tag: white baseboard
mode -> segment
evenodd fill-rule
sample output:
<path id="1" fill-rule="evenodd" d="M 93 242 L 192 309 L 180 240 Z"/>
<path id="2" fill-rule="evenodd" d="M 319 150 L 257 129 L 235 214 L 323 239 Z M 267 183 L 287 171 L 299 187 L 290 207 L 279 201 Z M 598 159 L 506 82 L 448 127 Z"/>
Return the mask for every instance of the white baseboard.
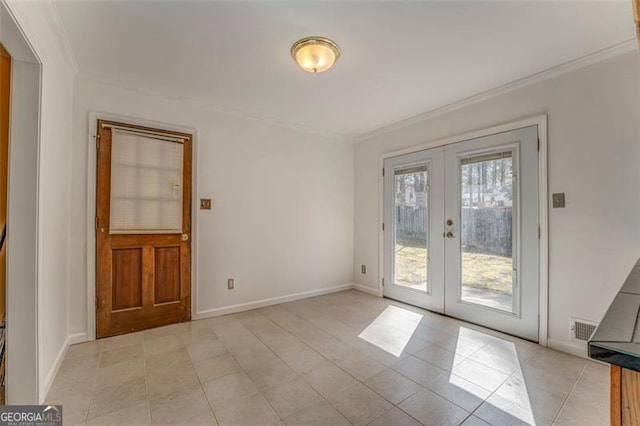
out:
<path id="1" fill-rule="evenodd" d="M 574 342 L 568 342 L 549 338 L 547 342 L 547 347 L 553 349 L 573 355 L 584 358 L 588 358 L 587 347 L 586 343 Z"/>
<path id="2" fill-rule="evenodd" d="M 298 293 L 250 302 L 218 308 L 199 311 L 192 316 L 192 320 L 196 320 L 240 312 L 255 309 L 261 308 L 277 304 L 284 303 L 307 298 L 317 296 L 343 291 L 353 288 L 353 284 L 350 283 L 337 286 Z"/>
<path id="3" fill-rule="evenodd" d="M 366 293 L 367 293 L 374 296 L 381 297 L 383 296 L 382 291 L 381 289 L 372 288 L 370 287 L 358 284 L 353 284 L 353 289 Z"/>
<path id="4" fill-rule="evenodd" d="M 68 344 L 71 345 L 82 343 L 89 341 L 88 336 L 89 335 L 85 332 L 81 333 L 79 333 L 73 334 L 68 336 Z"/>
<path id="5" fill-rule="evenodd" d="M 52 366 L 44 378 L 44 379 L 40 386 L 39 393 L 39 402 L 41 405 L 44 401 L 51 387 L 60 367 L 63 360 L 67 352 L 71 336 L 68 335 L 58 353 Z"/>

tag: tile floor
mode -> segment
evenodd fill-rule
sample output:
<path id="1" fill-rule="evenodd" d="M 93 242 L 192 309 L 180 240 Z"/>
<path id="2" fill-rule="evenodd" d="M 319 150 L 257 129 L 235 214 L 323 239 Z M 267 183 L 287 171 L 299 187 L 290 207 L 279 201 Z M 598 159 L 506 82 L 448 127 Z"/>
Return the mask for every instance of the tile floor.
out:
<path id="1" fill-rule="evenodd" d="M 608 370 L 606 366 L 544 348 L 523 340 L 353 290 L 232 315 L 202 320 L 71 346 L 47 397 L 47 403 L 64 404 L 65 424 L 105 425 L 110 424 L 349 425 L 515 425 L 519 424 L 608 425 Z"/>

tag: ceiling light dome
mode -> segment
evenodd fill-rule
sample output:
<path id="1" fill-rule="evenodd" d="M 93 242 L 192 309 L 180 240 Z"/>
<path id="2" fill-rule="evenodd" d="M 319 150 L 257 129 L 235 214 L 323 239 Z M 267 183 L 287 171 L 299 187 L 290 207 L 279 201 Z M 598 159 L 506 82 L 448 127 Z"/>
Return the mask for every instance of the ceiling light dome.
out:
<path id="1" fill-rule="evenodd" d="M 306 71 L 314 73 L 323 72 L 331 68 L 340 56 L 340 50 L 337 44 L 331 40 L 321 37 L 312 36 L 301 39 L 294 43 L 291 49 L 291 54 L 294 60 Z"/>

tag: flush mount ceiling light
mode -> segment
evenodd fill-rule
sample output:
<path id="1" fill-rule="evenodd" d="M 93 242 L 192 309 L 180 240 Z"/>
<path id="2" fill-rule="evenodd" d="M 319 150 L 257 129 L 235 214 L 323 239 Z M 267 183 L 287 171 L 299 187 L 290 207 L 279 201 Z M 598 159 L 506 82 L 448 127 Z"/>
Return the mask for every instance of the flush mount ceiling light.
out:
<path id="1" fill-rule="evenodd" d="M 301 39 L 294 43 L 291 49 L 291 54 L 293 58 L 299 65 L 305 71 L 314 73 L 323 72 L 331 68 L 340 56 L 340 49 L 336 43 L 329 39 L 322 37 L 311 36 Z"/>

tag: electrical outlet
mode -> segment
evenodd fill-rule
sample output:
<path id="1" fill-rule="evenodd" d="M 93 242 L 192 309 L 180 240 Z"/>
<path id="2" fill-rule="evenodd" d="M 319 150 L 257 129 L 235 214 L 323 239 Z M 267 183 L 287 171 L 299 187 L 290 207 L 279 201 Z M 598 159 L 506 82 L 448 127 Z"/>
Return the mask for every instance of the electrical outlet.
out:
<path id="1" fill-rule="evenodd" d="M 366 274 L 366 265 L 361 265 L 361 272 L 362 274 Z"/>
<path id="2" fill-rule="evenodd" d="M 229 278 L 228 281 L 228 290 L 233 290 L 234 288 L 234 280 L 233 278 Z"/>
<path id="3" fill-rule="evenodd" d="M 200 199 L 200 209 L 206 210 L 210 210 L 211 208 L 211 199 L 206 199 L 202 198 L 204 199 Z"/>

